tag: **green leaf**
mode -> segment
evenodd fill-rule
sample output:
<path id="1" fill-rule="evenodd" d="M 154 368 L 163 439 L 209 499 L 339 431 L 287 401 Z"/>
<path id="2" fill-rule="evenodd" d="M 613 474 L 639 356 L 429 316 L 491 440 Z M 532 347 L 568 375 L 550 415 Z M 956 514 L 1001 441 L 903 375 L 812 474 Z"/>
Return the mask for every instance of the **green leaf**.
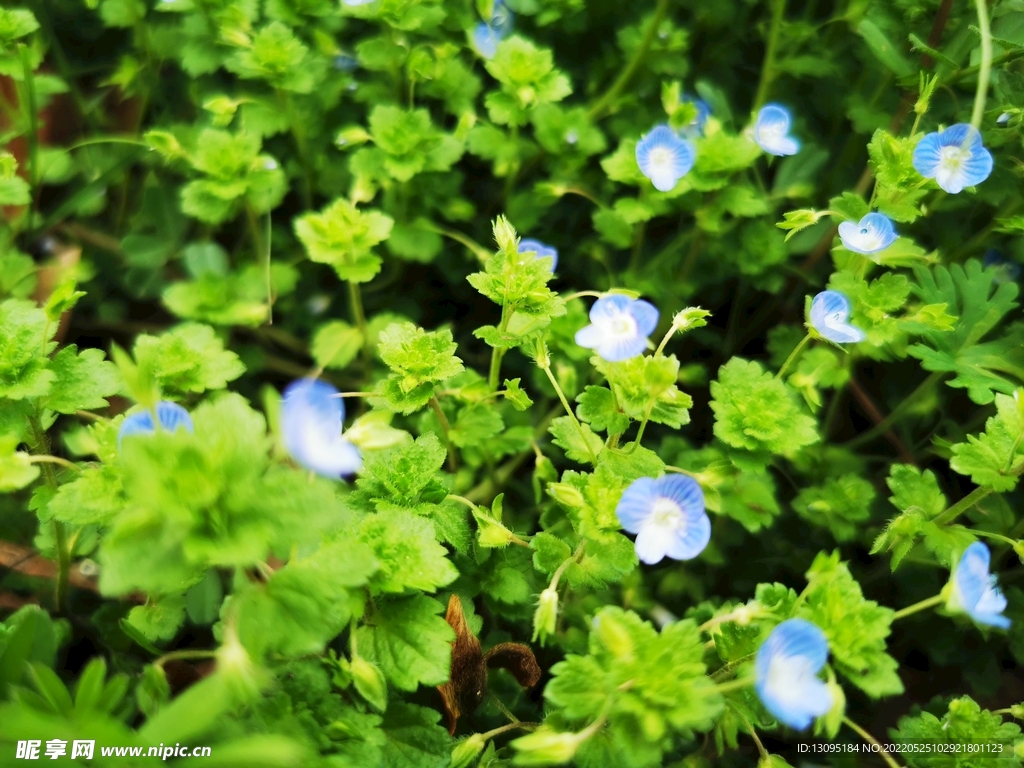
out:
<path id="1" fill-rule="evenodd" d="M 69 482 L 62 484 L 47 505 L 47 512 L 56 519 L 79 526 L 95 524 L 102 525 L 111 522 L 123 508 L 125 503 L 121 475 L 117 468 L 107 464 L 85 468 Z"/>
<path id="2" fill-rule="evenodd" d="M 890 729 L 890 738 L 895 742 L 909 745 L 903 753 L 907 764 L 913 768 L 925 768 L 939 763 L 939 758 L 913 753 L 913 745 L 925 744 L 934 745 L 931 749 L 942 751 L 950 757 L 942 759 L 942 763 L 957 768 L 980 768 L 992 762 L 991 752 L 982 752 L 977 748 L 982 744 L 985 750 L 994 750 L 998 744 L 1000 753 L 1007 756 L 1004 760 L 1013 765 L 1020 761 L 1015 756 L 1015 746 L 1019 740 L 1021 728 L 1013 722 L 1003 722 L 1003 717 L 982 708 L 967 695 L 949 701 L 947 713 L 940 718 L 930 712 L 925 711 L 915 715 L 900 717 L 897 729 Z M 959 750 L 955 747 L 943 745 L 961 745 Z"/>
<path id="3" fill-rule="evenodd" d="M 40 474 L 40 468 L 31 462 L 31 458 L 28 453 L 15 450 L 20 441 L 18 437 L 5 435 L 0 437 L 0 492 L 11 492 L 25 487 L 33 482 Z"/>
<path id="4" fill-rule="evenodd" d="M 188 396 L 207 391 L 223 389 L 246 370 L 236 353 L 225 349 L 224 344 L 212 327 L 196 323 L 186 323 L 177 326 L 158 336 L 140 334 L 136 339 L 133 351 L 136 361 L 150 365 L 164 395 L 172 399 L 184 399 Z"/>
<path id="5" fill-rule="evenodd" d="M 379 664 L 390 682 L 402 690 L 413 691 L 419 684 L 440 685 L 449 679 L 451 656 L 451 644 L 455 638 L 455 632 L 439 614 L 444 609 L 440 602 L 424 595 L 382 601 L 367 619 L 368 625 L 361 626 L 357 632 L 360 651 Z"/>
<path id="6" fill-rule="evenodd" d="M 321 368 L 344 369 L 356 358 L 363 345 L 363 336 L 358 329 L 343 321 L 332 321 L 321 326 L 314 335 L 311 347 L 311 353 L 314 359 Z"/>
<path id="7" fill-rule="evenodd" d="M 276 652 L 291 657 L 322 653 L 326 643 L 340 633 L 348 623 L 354 606 L 363 604 L 364 594 L 354 588 L 364 585 L 376 569 L 377 563 L 369 548 L 359 542 L 346 537 L 325 545 L 309 556 L 293 560 L 276 572 L 262 585 L 249 584 L 232 602 L 237 600 L 239 638 L 255 656 Z"/>
<path id="8" fill-rule="evenodd" d="M 871 553 L 875 554 L 882 551 L 892 552 L 891 568 L 893 572 L 922 536 L 934 544 L 940 527 L 931 522 L 947 508 L 947 499 L 939 488 L 934 474 L 929 470 L 921 471 L 910 465 L 896 464 L 891 468 L 887 483 L 893 494 L 888 500 L 902 513 L 889 522 L 885 530 L 875 540 Z"/>
<path id="9" fill-rule="evenodd" d="M 838 543 L 855 539 L 862 528 L 861 524 L 871 517 L 871 505 L 875 497 L 875 491 L 870 482 L 855 474 L 848 474 L 826 481 L 823 485 L 803 489 L 792 502 L 794 510 L 802 517 L 812 523 L 829 529 Z"/>
<path id="10" fill-rule="evenodd" d="M 718 380 L 711 383 L 712 400 L 710 406 L 715 414 L 714 435 L 728 445 L 753 451 L 766 451 L 787 456 L 819 440 L 814 419 L 802 412 L 793 392 L 782 382 L 763 370 L 760 363 L 734 358 L 720 368 Z"/>
<path id="11" fill-rule="evenodd" d="M 244 79 L 262 79 L 278 89 L 300 93 L 310 93 L 325 71 L 324 61 L 311 55 L 309 50 L 284 23 L 274 21 L 260 30 L 253 38 L 250 47 L 238 51 L 227 62 L 227 68 L 237 73 Z"/>
<path id="12" fill-rule="evenodd" d="M 692 398 L 674 385 L 678 378 L 679 362 L 675 356 L 653 356 L 639 355 L 622 362 L 610 363 L 596 357 L 591 359 L 596 368 L 607 377 L 619 408 L 624 414 L 637 421 L 647 418 L 651 421 L 663 424 L 676 429 L 690 422 L 689 409 L 693 403 Z"/>
<path id="13" fill-rule="evenodd" d="M 381 260 L 371 249 L 388 238 L 393 226 L 393 219 L 377 211 L 361 211 L 347 200 L 339 199 L 319 213 L 309 213 L 295 219 L 295 232 L 305 247 L 312 261 L 331 265 L 342 279 L 358 282 L 369 282 L 380 270 Z"/>
<path id="14" fill-rule="evenodd" d="M 908 77 L 914 74 L 916 68 L 893 44 L 876 24 L 868 19 L 863 18 L 857 26 L 856 31 L 864 40 L 873 54 L 881 63 L 898 77 Z"/>
<path id="15" fill-rule="evenodd" d="M 520 378 L 510 379 L 504 381 L 505 390 L 504 394 L 507 402 L 511 403 L 515 410 L 520 411 L 525 411 L 534 403 L 520 385 Z"/>
<path id="16" fill-rule="evenodd" d="M 61 413 L 70 414 L 78 410 L 89 410 L 107 407 L 108 403 L 105 398 L 120 392 L 123 382 L 117 367 L 105 359 L 104 353 L 97 349 L 87 349 L 78 354 L 76 345 L 69 345 L 58 352 L 50 361 L 50 368 L 56 375 L 51 394 L 42 400 L 42 406 Z"/>
<path id="17" fill-rule="evenodd" d="M 596 386 L 587 386 L 582 394 L 577 396 L 576 401 L 579 405 L 577 409 L 577 415 L 580 420 L 588 423 L 595 429 L 599 431 L 605 431 L 609 434 L 620 434 L 626 430 L 630 423 L 630 419 L 617 405 L 613 394 L 610 389 Z"/>
<path id="18" fill-rule="evenodd" d="M 387 509 L 365 517 L 360 527 L 359 536 L 372 550 L 379 563 L 379 569 L 372 579 L 372 587 L 383 592 L 402 592 L 407 589 L 430 591 L 450 583 L 458 577 L 458 572 L 447 558 L 447 550 L 438 543 L 433 521 L 411 512 L 399 509 Z"/>
<path id="19" fill-rule="evenodd" d="M 492 437 L 498 434 L 504 429 L 505 425 L 500 413 L 489 403 L 476 403 L 463 408 L 459 412 L 458 417 L 449 434 L 449 438 L 453 444 L 461 448 L 480 446 Z"/>
<path id="20" fill-rule="evenodd" d="M 579 463 L 594 463 L 596 457 L 604 447 L 604 443 L 599 436 L 594 433 L 588 424 L 577 425 L 570 416 L 562 416 L 553 420 L 548 429 L 554 439 L 553 443 L 564 450 L 568 458 Z"/>
<path id="21" fill-rule="evenodd" d="M 57 375 L 47 367 L 47 357 L 54 345 L 50 340 L 57 327 L 48 321 L 44 311 L 36 307 L 34 303 L 18 299 L 8 299 L 0 304 L 0 397 L 16 400 L 47 395 Z"/>
<path id="22" fill-rule="evenodd" d="M 968 475 L 976 485 L 989 487 L 998 492 L 1012 491 L 1016 486 L 1020 475 L 1024 470 L 1024 405 L 1021 398 L 1023 390 L 1017 389 L 1012 396 L 995 394 L 996 415 L 987 419 L 985 431 L 978 436 L 968 435 L 966 443 L 959 443 L 952 446 L 953 457 L 950 461 L 951 468 L 963 475 Z"/>
<path id="23" fill-rule="evenodd" d="M 827 637 L 835 668 L 855 685 L 873 698 L 902 693 L 904 689 L 897 672 L 898 662 L 886 652 L 886 639 L 890 633 L 893 611 L 863 598 L 861 587 L 854 579 L 845 563 L 840 562 L 839 550 L 831 555 L 819 553 L 807 573 L 809 584 L 797 615 L 810 620 L 821 628 Z"/>
<path id="24" fill-rule="evenodd" d="M 184 621 L 185 615 L 185 601 L 183 596 L 175 595 L 169 595 L 148 601 L 144 606 L 136 606 L 129 611 L 126 621 L 138 632 L 150 642 L 172 639 Z"/>
<path id="25" fill-rule="evenodd" d="M 382 768 L 445 768 L 449 762 L 451 740 L 446 730 L 439 723 L 441 713 L 434 709 L 401 702 L 397 702 L 390 706 L 384 716 L 383 729 L 387 739 L 384 743 Z"/>
<path id="26" fill-rule="evenodd" d="M 446 450 L 436 435 L 431 432 L 421 436 L 414 442 L 410 440 L 404 444 L 381 452 L 368 459 L 356 482 L 356 490 L 349 495 L 348 500 L 369 512 L 388 505 L 411 509 L 416 509 L 442 501 L 448 492 L 441 480 L 440 470 L 446 459 Z"/>
<path id="27" fill-rule="evenodd" d="M 464 368 L 462 362 L 455 354 L 458 345 L 453 341 L 451 331 L 447 329 L 429 332 L 408 322 L 390 324 L 380 333 L 378 346 L 381 359 L 389 367 L 402 390 L 407 392 L 424 383 L 441 382 L 462 372 Z"/>
<path id="28" fill-rule="evenodd" d="M 31 11 L 19 8 L 0 8 L 0 41 L 7 45 L 18 39 L 26 36 L 39 29 L 39 24 Z"/>

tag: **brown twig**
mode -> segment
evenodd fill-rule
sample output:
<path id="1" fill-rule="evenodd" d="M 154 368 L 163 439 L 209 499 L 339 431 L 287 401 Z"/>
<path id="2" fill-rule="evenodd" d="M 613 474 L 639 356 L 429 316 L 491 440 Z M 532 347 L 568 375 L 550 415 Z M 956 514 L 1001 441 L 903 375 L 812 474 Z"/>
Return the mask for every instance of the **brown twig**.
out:
<path id="1" fill-rule="evenodd" d="M 877 406 L 868 394 L 855 379 L 851 378 L 848 383 L 851 393 L 868 416 L 876 424 L 881 423 L 885 418 Z M 896 450 L 901 462 L 917 466 L 916 460 L 911 452 L 907 448 L 893 430 L 889 429 L 884 434 L 885 438 L 891 443 Z"/>

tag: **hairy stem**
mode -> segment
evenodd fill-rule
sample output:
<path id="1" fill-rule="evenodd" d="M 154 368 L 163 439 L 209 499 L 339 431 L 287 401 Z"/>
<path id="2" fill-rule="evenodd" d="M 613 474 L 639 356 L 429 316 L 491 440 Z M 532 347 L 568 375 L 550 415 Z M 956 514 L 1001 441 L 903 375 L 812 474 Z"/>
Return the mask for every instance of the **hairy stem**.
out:
<path id="1" fill-rule="evenodd" d="M 25 102 L 24 108 L 27 112 L 29 127 L 27 138 L 29 153 L 29 170 L 30 199 L 27 212 L 27 230 L 32 230 L 34 210 L 39 177 L 38 156 L 38 121 L 35 85 L 28 46 L 19 45 L 18 49 L 23 71 Z"/>
<path id="2" fill-rule="evenodd" d="M 900 768 L 899 764 L 895 761 L 891 754 L 868 732 L 844 715 L 843 723 L 856 732 L 860 737 L 873 746 L 878 753 L 890 768 Z"/>
<path id="3" fill-rule="evenodd" d="M 769 89 L 775 76 L 774 63 L 782 21 L 786 6 L 786 0 L 773 0 L 772 14 L 766 47 L 765 58 L 762 66 L 760 79 L 753 106 L 754 113 L 765 103 Z"/>
<path id="4" fill-rule="evenodd" d="M 894 612 L 892 619 L 894 621 L 938 605 L 944 601 L 942 595 L 936 595 Z"/>
<path id="5" fill-rule="evenodd" d="M 430 399 L 429 403 L 439 423 L 444 437 L 447 450 L 447 462 L 449 471 L 453 473 L 457 472 L 458 468 L 457 458 L 450 437 L 451 426 L 435 394 Z"/>
<path id="6" fill-rule="evenodd" d="M 992 487 L 980 486 L 955 504 L 948 508 L 935 518 L 933 522 L 939 525 L 945 525 L 953 521 L 962 513 L 969 509 L 981 500 L 993 492 Z"/>
<path id="7" fill-rule="evenodd" d="M 566 412 L 573 422 L 588 453 L 591 459 L 591 463 L 596 467 L 597 459 L 589 443 L 586 438 L 586 435 L 581 425 L 556 379 L 552 373 L 549 364 L 541 366 L 553 387 Z"/>
<path id="8" fill-rule="evenodd" d="M 811 340 L 812 336 L 808 332 L 801 340 L 789 355 L 776 375 L 776 379 L 781 379 L 786 371 L 802 350 L 805 345 Z"/>
<path id="9" fill-rule="evenodd" d="M 981 35 L 981 59 L 979 65 L 978 81 L 972 113 L 971 124 L 975 130 L 980 130 L 988 91 L 993 56 L 992 39 L 986 0 L 975 0 L 977 10 L 979 31 Z"/>

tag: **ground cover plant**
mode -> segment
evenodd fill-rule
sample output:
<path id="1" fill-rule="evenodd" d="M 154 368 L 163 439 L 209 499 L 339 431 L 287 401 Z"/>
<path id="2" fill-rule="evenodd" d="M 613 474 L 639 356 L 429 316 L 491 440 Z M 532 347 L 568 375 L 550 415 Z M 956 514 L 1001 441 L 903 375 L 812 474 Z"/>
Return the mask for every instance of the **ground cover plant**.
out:
<path id="1" fill-rule="evenodd" d="M 1024 4 L 1019 0 L 660 0 L 631 4 L 594 0 L 41 0 L 0 8 L 0 735 L 0 764 L 43 758 L 96 766 L 146 764 L 149 746 L 177 765 L 195 744 L 211 747 L 204 765 L 380 768 L 759 765 L 1020 766 L 1024 702 L 1024 539 L 1019 480 L 1024 471 L 1024 326 L 1017 297 L 1024 246 Z"/>

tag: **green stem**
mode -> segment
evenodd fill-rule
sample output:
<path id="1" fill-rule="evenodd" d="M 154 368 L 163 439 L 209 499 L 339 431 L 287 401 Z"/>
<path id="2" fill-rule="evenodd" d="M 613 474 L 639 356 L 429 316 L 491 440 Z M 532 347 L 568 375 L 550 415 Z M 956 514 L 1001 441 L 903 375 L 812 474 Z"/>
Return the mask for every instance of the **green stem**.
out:
<path id="1" fill-rule="evenodd" d="M 754 684 L 754 677 L 744 677 L 720 683 L 715 687 L 720 694 L 723 694 L 749 687 Z"/>
<path id="2" fill-rule="evenodd" d="M 24 83 L 24 89 L 29 129 L 27 139 L 29 151 L 29 172 L 30 200 L 27 213 L 27 221 L 26 228 L 31 232 L 39 177 L 38 156 L 38 126 L 37 103 L 34 79 L 28 46 L 19 43 L 18 49 L 23 71 Z"/>
<path id="3" fill-rule="evenodd" d="M 453 473 L 457 472 L 458 466 L 456 455 L 450 437 L 451 426 L 447 417 L 444 413 L 438 400 L 436 395 L 432 395 L 430 399 L 429 403 L 439 423 L 444 437 L 447 450 L 447 461 L 449 471 Z"/>
<path id="4" fill-rule="evenodd" d="M 949 507 L 934 519 L 933 522 L 938 525 L 945 525 L 953 521 L 962 513 L 993 492 L 991 487 L 980 486 L 955 504 Z"/>
<path id="5" fill-rule="evenodd" d="M 556 379 L 550 369 L 550 364 L 540 366 L 547 376 L 555 391 L 565 410 L 573 422 L 591 459 L 591 463 L 596 466 L 597 459 L 588 441 L 580 423 L 568 402 L 566 397 Z"/>
<path id="6" fill-rule="evenodd" d="M 981 37 L 981 58 L 977 86 L 971 120 L 971 124 L 975 129 L 980 131 L 989 84 L 993 56 L 992 39 L 986 0 L 975 0 Z"/>
<path id="7" fill-rule="evenodd" d="M 580 562 L 583 557 L 586 539 L 581 540 L 573 554 L 562 562 L 553 574 L 551 581 L 549 585 L 549 589 L 556 590 L 560 579 L 564 571 L 570 564 Z"/>
<path id="8" fill-rule="evenodd" d="M 889 431 L 893 424 L 900 420 L 915 403 L 917 399 L 931 388 L 933 384 L 940 380 L 943 374 L 942 372 L 933 372 L 921 384 L 897 405 L 890 414 L 873 427 L 844 443 L 842 447 L 852 450 L 872 441 L 879 436 Z"/>
<path id="9" fill-rule="evenodd" d="M 80 467 L 74 463 L 66 459 L 60 457 L 48 455 L 37 455 L 29 456 L 29 463 L 46 463 L 55 464 L 78 471 L 82 471 Z"/>
<path id="10" fill-rule="evenodd" d="M 773 0 L 772 15 L 766 49 L 764 62 L 762 66 L 760 79 L 753 106 L 754 113 L 765 103 L 769 89 L 775 76 L 774 69 L 774 63 L 782 21 L 785 12 L 786 0 Z"/>
<path id="11" fill-rule="evenodd" d="M 770 756 L 758 736 L 753 726 L 738 707 L 729 702 L 730 707 L 738 717 L 755 743 L 760 756 L 760 764 L 768 765 Z"/>
<path id="12" fill-rule="evenodd" d="M 270 257 L 269 250 L 264 242 L 256 214 L 251 205 L 246 203 L 245 208 L 246 218 L 257 262 L 265 264 L 266 292 L 266 298 L 268 314 L 268 324 L 273 324 L 272 311 L 273 302 L 270 269 Z"/>
<path id="13" fill-rule="evenodd" d="M 458 242 L 464 246 L 471 252 L 484 264 L 492 255 L 492 252 L 488 250 L 478 243 L 469 237 L 458 231 L 441 226 L 431 222 L 430 224 L 422 223 L 423 227 Z"/>
<path id="14" fill-rule="evenodd" d="M 940 595 L 936 595 L 894 612 L 892 619 L 894 621 L 938 605 L 943 602 L 944 598 Z"/>
<path id="15" fill-rule="evenodd" d="M 350 309 L 353 320 L 361 334 L 363 342 L 363 352 L 364 360 L 369 361 L 371 353 L 367 329 L 367 324 L 363 306 L 359 284 L 351 280 L 347 281 L 349 297 Z"/>
<path id="16" fill-rule="evenodd" d="M 302 124 L 295 114 L 293 99 L 288 91 L 278 91 L 281 100 L 288 119 L 292 135 L 295 141 L 303 174 L 302 194 L 304 209 L 312 210 L 313 188 L 313 177 L 312 168 L 309 161 L 309 152 L 307 138 Z"/>
<path id="17" fill-rule="evenodd" d="M 871 744 L 886 763 L 889 768 L 901 768 L 898 764 L 887 750 L 868 732 L 847 717 L 843 716 L 843 723 L 856 732 L 862 739 Z"/>
<path id="18" fill-rule="evenodd" d="M 521 729 L 529 731 L 535 730 L 540 724 L 515 721 L 486 732 L 482 734 L 484 740 L 486 741 L 505 732 L 515 729 Z"/>
<path id="19" fill-rule="evenodd" d="M 776 376 L 777 379 L 781 379 L 783 375 L 802 350 L 805 345 L 811 340 L 812 336 L 808 332 L 793 350 L 783 364 Z"/>
<path id="20" fill-rule="evenodd" d="M 169 661 L 176 660 L 199 659 L 207 659 L 216 657 L 216 651 L 210 650 L 200 650 L 184 649 L 182 650 L 172 651 L 160 657 L 153 662 L 153 666 L 162 669 L 164 665 Z"/>
<path id="21" fill-rule="evenodd" d="M 633 57 L 609 89 L 589 111 L 588 116 L 591 120 L 597 120 L 611 106 L 626 87 L 642 63 L 657 36 L 658 29 L 667 14 L 669 4 L 668 0 L 658 0 L 654 15 Z"/>
<path id="22" fill-rule="evenodd" d="M 493 347 L 489 370 L 488 379 L 489 392 L 496 392 L 498 388 L 498 383 L 500 376 L 500 368 L 503 357 L 506 351 L 504 347 Z M 502 306 L 502 310 L 501 317 L 498 328 L 499 332 L 504 332 L 507 328 L 510 318 L 510 314 L 507 309 L 507 297 Z"/>

